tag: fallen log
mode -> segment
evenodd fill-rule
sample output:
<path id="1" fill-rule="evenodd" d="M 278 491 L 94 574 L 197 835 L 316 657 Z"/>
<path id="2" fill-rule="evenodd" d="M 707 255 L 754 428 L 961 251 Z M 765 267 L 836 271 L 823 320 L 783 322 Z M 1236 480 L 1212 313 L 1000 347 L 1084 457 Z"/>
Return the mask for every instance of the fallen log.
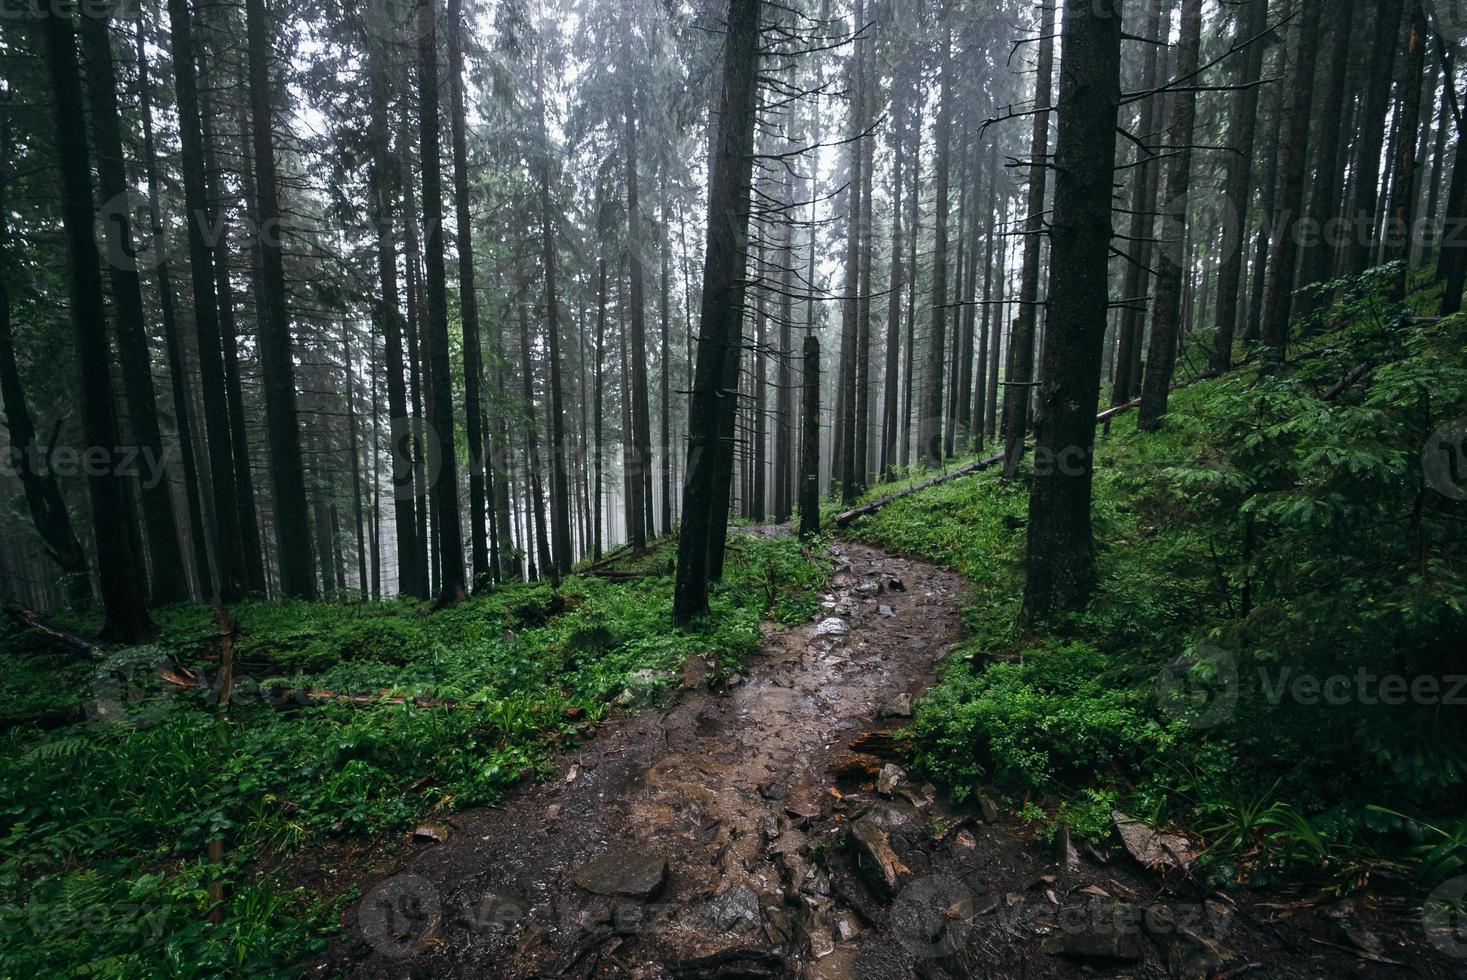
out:
<path id="1" fill-rule="evenodd" d="M 1354 385 L 1371 370 L 1369 364 L 1363 363 L 1353 368 L 1343 377 L 1320 396 L 1322 401 L 1331 402 Z"/>
<path id="2" fill-rule="evenodd" d="M 971 463 L 951 472 L 835 516 L 835 526 L 843 528 L 860 518 L 868 515 L 895 501 L 936 486 L 983 470 L 1002 462 L 1004 454 L 1000 453 Z"/>
<path id="3" fill-rule="evenodd" d="M 627 544 L 617 548 L 603 556 L 600 560 L 576 570 L 575 574 L 580 575 L 595 574 L 618 561 L 631 552 L 631 545 Z"/>
<path id="4" fill-rule="evenodd" d="M 95 643 L 68 630 L 38 611 L 19 607 L 8 607 L 5 613 L 10 622 L 22 631 L 22 643 L 29 648 L 58 651 L 77 656 L 97 656 L 98 649 Z"/>

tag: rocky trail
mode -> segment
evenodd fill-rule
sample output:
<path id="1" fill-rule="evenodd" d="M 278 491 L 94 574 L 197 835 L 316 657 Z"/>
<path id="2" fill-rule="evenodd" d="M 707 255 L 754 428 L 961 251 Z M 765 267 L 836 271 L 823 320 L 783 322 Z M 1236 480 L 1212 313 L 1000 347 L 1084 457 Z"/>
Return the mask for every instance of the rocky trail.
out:
<path id="1" fill-rule="evenodd" d="M 1108 851 L 1036 843 L 1031 829 L 984 798 L 960 807 L 901 771 L 898 731 L 960 633 L 963 584 L 956 574 L 857 544 L 835 545 L 837 571 L 820 616 L 800 629 L 770 631 L 747 673 L 711 691 L 696 664 L 687 666 L 675 704 L 609 722 L 561 761 L 560 777 L 513 792 L 501 805 L 452 816 L 445 840 L 410 843 L 343 918 L 343 929 L 314 972 L 357 977 L 805 978 L 809 980 L 877 980 L 887 978 L 1118 976 L 1187 978 L 1460 975 L 1423 940 L 1419 919 L 1376 905 L 1225 898 L 1188 871 L 1188 842 L 1128 824 Z"/>

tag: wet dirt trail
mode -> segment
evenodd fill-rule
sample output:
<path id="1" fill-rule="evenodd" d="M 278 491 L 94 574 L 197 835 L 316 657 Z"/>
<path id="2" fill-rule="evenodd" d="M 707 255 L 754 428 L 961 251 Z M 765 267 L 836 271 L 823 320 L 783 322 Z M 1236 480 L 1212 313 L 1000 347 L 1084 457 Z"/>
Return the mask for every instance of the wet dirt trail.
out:
<path id="1" fill-rule="evenodd" d="M 587 743 L 563 755 L 559 777 L 511 792 L 500 806 L 458 813 L 444 842 L 411 846 L 344 916 L 342 933 L 311 973 L 355 977 L 447 977 L 804 978 L 808 980 L 1109 975 L 1205 977 L 1399 974 L 1388 948 L 1366 958 L 1326 924 L 1274 923 L 1195 887 L 1190 903 L 1160 879 L 1107 853 L 1037 845 L 1028 830 L 990 804 L 955 807 L 899 770 L 896 732 L 961 633 L 962 581 L 956 574 L 855 543 L 835 544 L 836 572 L 819 616 L 800 628 L 769 632 L 743 677 L 713 692 L 693 674 L 667 706 L 605 723 Z M 1304 932 L 1330 936 L 1328 945 L 1312 944 Z M 1444 975 L 1422 959 L 1418 975 Z"/>

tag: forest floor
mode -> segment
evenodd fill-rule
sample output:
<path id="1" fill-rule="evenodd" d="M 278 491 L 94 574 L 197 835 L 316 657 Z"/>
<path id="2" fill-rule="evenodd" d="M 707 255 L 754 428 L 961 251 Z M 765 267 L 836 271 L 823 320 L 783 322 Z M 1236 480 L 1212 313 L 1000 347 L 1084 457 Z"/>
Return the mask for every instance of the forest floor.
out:
<path id="1" fill-rule="evenodd" d="M 1136 826 L 1138 846 L 1153 848 L 1157 868 L 1146 869 L 1123 848 L 1040 843 L 1032 827 L 982 794 L 961 806 L 900 770 L 911 699 L 927 691 L 937 666 L 960 642 L 966 585 L 957 574 L 859 543 L 834 544 L 835 573 L 820 610 L 805 626 L 769 629 L 745 670 L 710 688 L 699 661 L 690 659 L 674 704 L 605 722 L 591 739 L 557 759 L 560 776 L 512 790 L 500 805 L 457 812 L 431 837 L 397 840 L 342 862 L 297 867 L 302 880 L 341 875 L 360 884 L 364 897 L 344 913 L 342 931 L 312 972 L 360 977 L 804 977 L 812 980 L 1107 975 L 1149 977 L 1459 976 L 1459 968 L 1426 944 L 1418 918 L 1361 894 L 1334 901 L 1213 891 L 1190 869 L 1189 843 Z"/>

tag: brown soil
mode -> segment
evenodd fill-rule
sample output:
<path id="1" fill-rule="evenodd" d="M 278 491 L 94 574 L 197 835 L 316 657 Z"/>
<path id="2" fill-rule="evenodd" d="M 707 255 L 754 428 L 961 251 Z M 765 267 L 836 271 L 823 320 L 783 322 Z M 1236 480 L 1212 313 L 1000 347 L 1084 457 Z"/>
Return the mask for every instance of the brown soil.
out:
<path id="1" fill-rule="evenodd" d="M 1076 854 L 1037 844 L 1028 828 L 1009 814 L 947 804 L 933 788 L 901 779 L 883 795 L 876 786 L 881 768 L 900 754 L 901 695 L 920 695 L 959 636 L 963 582 L 950 572 L 856 544 L 837 544 L 837 572 L 821 615 L 802 628 L 770 633 L 744 677 L 711 692 L 690 673 L 676 704 L 614 721 L 560 760 L 560 777 L 513 792 L 501 805 L 452 816 L 447 839 L 378 852 L 361 901 L 345 914 L 341 934 L 311 973 L 360 977 L 547 977 L 704 978 L 789 977 L 830 980 L 924 977 L 1207 977 L 1462 976 L 1461 966 L 1425 944 L 1419 920 L 1357 898 L 1350 907 L 1214 894 L 1189 874 L 1143 871 L 1121 850 Z M 583 885 L 624 895 L 591 894 Z"/>

